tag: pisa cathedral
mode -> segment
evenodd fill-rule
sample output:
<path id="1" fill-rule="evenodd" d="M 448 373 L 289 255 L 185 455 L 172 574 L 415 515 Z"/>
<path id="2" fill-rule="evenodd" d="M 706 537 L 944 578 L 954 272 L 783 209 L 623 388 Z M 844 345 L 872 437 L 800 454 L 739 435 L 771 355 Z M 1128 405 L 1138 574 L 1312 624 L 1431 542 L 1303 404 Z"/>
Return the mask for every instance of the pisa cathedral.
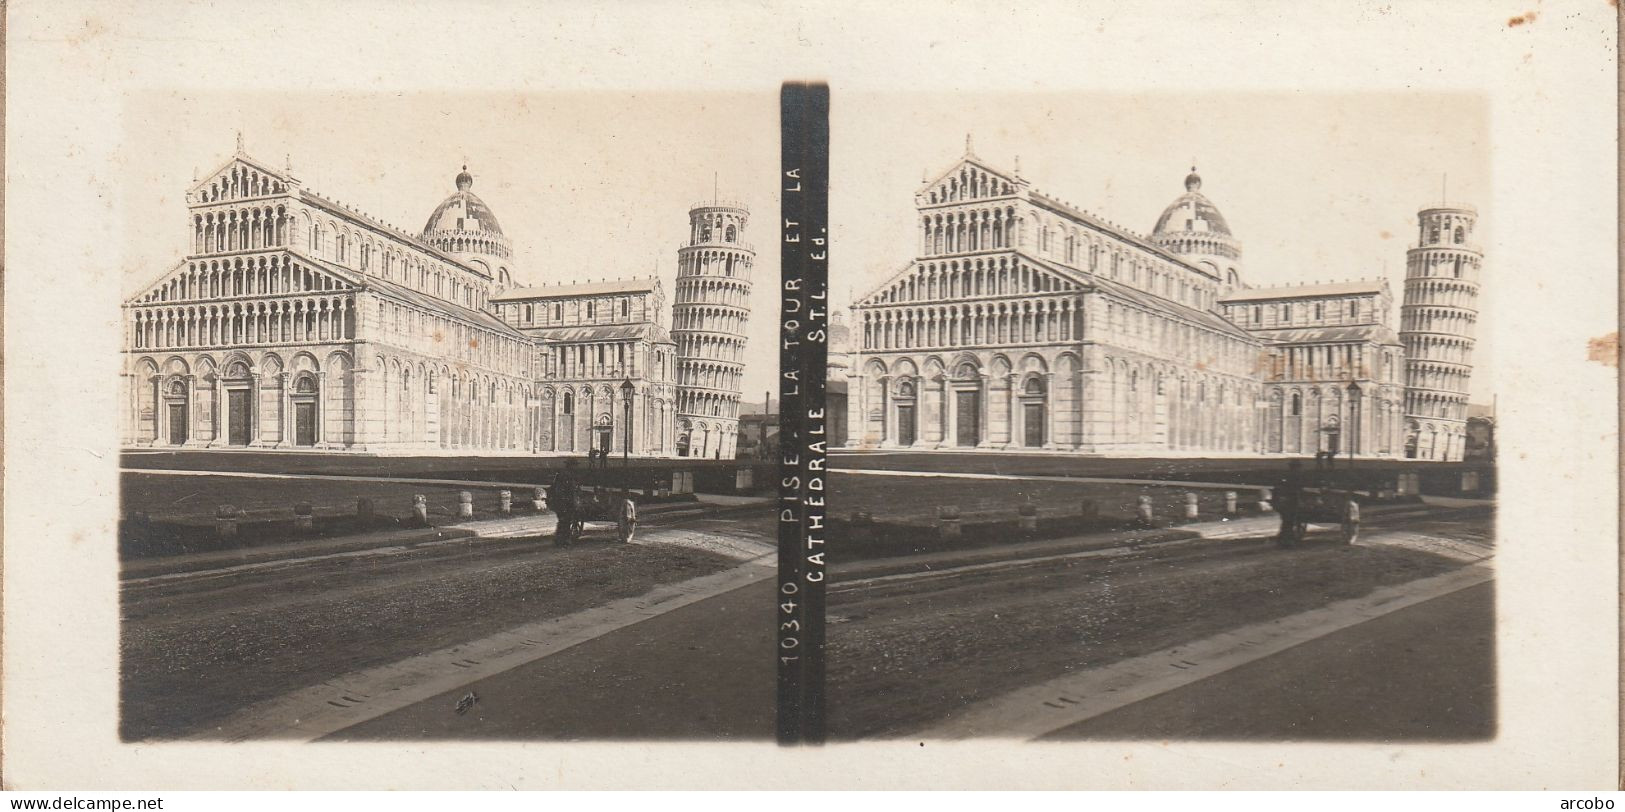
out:
<path id="1" fill-rule="evenodd" d="M 269 449 L 396 454 L 581 454 L 593 448 L 639 456 L 733 457 L 753 251 L 742 240 L 748 213 L 741 205 L 699 204 L 690 213 L 692 237 L 679 252 L 682 267 L 673 305 L 682 327 L 669 332 L 664 288 L 656 277 L 520 286 L 511 243 L 489 206 L 473 192 L 466 166 L 419 234 L 412 235 L 309 189 L 288 167 L 278 170 L 245 154 L 240 135 L 235 156 L 188 190 L 192 252 L 124 304 L 124 446 L 194 449 Z"/>
<path id="2" fill-rule="evenodd" d="M 1183 193 L 1165 209 L 1148 237 L 1135 233 L 1034 188 L 1019 170 L 1003 171 L 974 155 L 968 138 L 964 157 L 915 192 L 918 256 L 854 303 L 847 397 L 848 448 L 1033 450 L 1107 455 L 1351 453 L 1360 456 L 1461 460 L 1482 253 L 1470 241 L 1477 214 L 1466 205 L 1422 209 L 1417 246 L 1409 251 L 1401 317 L 1395 324 L 1393 294 L 1385 280 L 1257 288 L 1246 283 L 1240 244 L 1192 168 Z"/>

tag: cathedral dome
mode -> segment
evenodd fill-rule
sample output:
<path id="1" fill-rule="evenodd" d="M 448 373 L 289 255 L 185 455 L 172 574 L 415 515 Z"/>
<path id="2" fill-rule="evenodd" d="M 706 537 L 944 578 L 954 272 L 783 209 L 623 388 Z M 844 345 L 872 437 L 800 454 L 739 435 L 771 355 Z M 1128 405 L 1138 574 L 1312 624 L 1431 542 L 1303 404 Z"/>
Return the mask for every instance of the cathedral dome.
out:
<path id="1" fill-rule="evenodd" d="M 1192 170 L 1185 180 L 1186 193 L 1178 198 L 1163 211 L 1153 231 L 1153 237 L 1171 234 L 1206 233 L 1230 237 L 1231 232 L 1224 218 L 1213 203 L 1200 192 L 1202 181 L 1192 166 Z"/>
<path id="2" fill-rule="evenodd" d="M 485 254 L 506 258 L 510 256 L 510 245 L 491 209 L 485 202 L 471 191 L 473 178 L 465 165 L 455 178 L 456 191 L 437 206 L 428 219 L 421 237 L 427 243 L 449 253 L 466 253 Z"/>

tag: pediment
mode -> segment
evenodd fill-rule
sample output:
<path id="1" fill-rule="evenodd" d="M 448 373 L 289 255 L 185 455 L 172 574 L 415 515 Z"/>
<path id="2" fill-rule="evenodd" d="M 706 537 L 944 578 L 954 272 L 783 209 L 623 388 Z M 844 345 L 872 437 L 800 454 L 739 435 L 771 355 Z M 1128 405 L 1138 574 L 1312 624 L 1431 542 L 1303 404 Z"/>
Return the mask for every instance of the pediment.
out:
<path id="1" fill-rule="evenodd" d="M 188 202 L 195 204 L 229 200 L 254 198 L 287 193 L 298 185 L 291 177 L 245 155 L 239 154 L 228 160 L 222 165 L 206 175 L 189 189 L 187 195 Z"/>
<path id="2" fill-rule="evenodd" d="M 970 202 L 1015 194 L 1023 184 L 1013 173 L 1008 173 L 990 166 L 973 155 L 967 154 L 923 186 L 916 196 L 918 205 L 930 205 L 958 202 Z"/>

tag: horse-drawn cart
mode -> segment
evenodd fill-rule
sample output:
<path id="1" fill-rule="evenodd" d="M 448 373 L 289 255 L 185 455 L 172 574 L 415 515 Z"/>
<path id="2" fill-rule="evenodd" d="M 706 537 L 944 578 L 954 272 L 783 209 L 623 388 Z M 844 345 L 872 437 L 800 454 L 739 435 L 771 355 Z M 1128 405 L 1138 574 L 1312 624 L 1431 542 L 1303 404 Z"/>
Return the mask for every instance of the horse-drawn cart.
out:
<path id="1" fill-rule="evenodd" d="M 1340 530 L 1342 544 L 1352 544 L 1358 537 L 1361 511 L 1352 491 L 1329 487 L 1301 488 L 1296 505 L 1281 503 L 1282 527 L 1277 540 L 1281 547 L 1295 546 L 1306 537 L 1310 524 L 1336 525 Z"/>
<path id="2" fill-rule="evenodd" d="M 605 467 L 599 466 L 594 479 L 600 480 L 591 490 L 568 486 L 565 492 L 554 493 L 558 486 L 550 490 L 549 499 L 557 516 L 555 543 L 565 545 L 581 537 L 587 522 L 614 523 L 620 543 L 630 542 L 635 533 L 638 519 L 636 503 L 629 488 L 607 488 L 603 483 Z"/>

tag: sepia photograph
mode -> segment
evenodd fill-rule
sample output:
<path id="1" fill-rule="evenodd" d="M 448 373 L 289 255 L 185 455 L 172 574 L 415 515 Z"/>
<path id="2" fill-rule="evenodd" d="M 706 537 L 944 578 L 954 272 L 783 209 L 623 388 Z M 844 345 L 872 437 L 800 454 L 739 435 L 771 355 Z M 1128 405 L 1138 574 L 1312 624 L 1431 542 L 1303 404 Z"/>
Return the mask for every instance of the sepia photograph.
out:
<path id="1" fill-rule="evenodd" d="M 752 608 L 767 604 L 773 557 L 771 474 L 774 293 L 778 255 L 755 250 L 753 215 L 771 231 L 776 214 L 775 97 L 770 94 L 538 94 L 534 96 L 174 93 L 150 93 L 131 100 L 127 205 L 149 214 L 131 222 L 123 320 L 120 462 L 120 734 L 125 740 L 770 738 L 773 713 L 767 625 Z"/>
<path id="2" fill-rule="evenodd" d="M 1606 789 L 1619 786 L 1619 10 L 1608 2 L 1181 0 L 896 3 L 277 0 L 60 1 L 5 8 L 4 536 L 0 586 L 0 790 L 66 808 L 178 809 L 283 804 L 292 789 L 313 809 L 530 803 L 535 790 L 1200 790 L 1258 807 L 1266 790 Z"/>
<path id="3" fill-rule="evenodd" d="M 1011 94 L 996 96 L 932 94 L 846 98 L 834 148 L 867 180 L 831 204 L 849 299 L 831 385 L 844 391 L 846 422 L 831 473 L 845 551 L 834 566 L 828 612 L 832 738 L 955 738 L 1485 741 L 1496 732 L 1493 559 L 1496 486 L 1494 357 L 1478 336 L 1493 315 L 1494 263 L 1481 246 L 1495 219 L 1479 203 L 1488 187 L 1487 107 L 1473 95 Z M 914 177 L 906 160 L 917 154 L 930 163 Z"/>

